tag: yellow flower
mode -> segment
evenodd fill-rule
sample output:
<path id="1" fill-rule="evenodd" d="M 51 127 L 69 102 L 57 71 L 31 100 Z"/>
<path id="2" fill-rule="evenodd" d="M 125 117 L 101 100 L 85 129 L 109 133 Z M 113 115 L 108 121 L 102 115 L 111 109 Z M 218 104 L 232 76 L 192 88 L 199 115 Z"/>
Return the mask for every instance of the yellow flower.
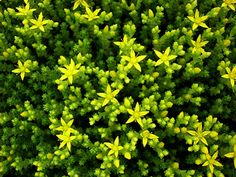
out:
<path id="1" fill-rule="evenodd" d="M 192 53 L 196 52 L 203 53 L 204 51 L 205 50 L 201 47 L 203 47 L 209 42 L 207 41 L 201 41 L 201 35 L 199 35 L 197 39 L 197 41 L 195 41 L 191 40 L 192 45 L 194 46 L 192 50 Z"/>
<path id="2" fill-rule="evenodd" d="M 130 56 L 121 56 L 122 58 L 123 59 L 129 62 L 127 66 L 128 68 L 129 69 L 133 67 L 134 66 L 140 73 L 141 71 L 141 65 L 140 67 L 139 62 L 143 60 L 144 58 L 145 60 L 146 55 L 136 56 L 135 55 L 135 51 L 134 53 L 133 48 L 130 52 Z"/>
<path id="3" fill-rule="evenodd" d="M 24 16 L 31 15 L 33 11 L 37 10 L 35 9 L 30 9 L 30 5 L 28 1 L 29 0 L 24 0 L 25 4 L 26 4 L 24 8 L 18 7 L 15 8 L 20 12 L 16 13 L 16 15 L 20 16 Z"/>
<path id="4" fill-rule="evenodd" d="M 67 123 L 61 118 L 61 126 L 57 127 L 56 130 L 61 131 L 65 132 L 63 133 L 68 132 L 74 132 L 75 131 L 72 127 L 71 129 L 71 125 L 72 125 L 74 120 L 73 119 L 71 120 Z"/>
<path id="5" fill-rule="evenodd" d="M 97 16 L 101 9 L 96 9 L 93 13 L 87 6 L 86 8 L 86 13 L 88 14 L 83 15 L 81 15 L 89 20 L 87 21 L 91 21 L 95 19 L 99 18 L 99 16 Z"/>
<path id="6" fill-rule="evenodd" d="M 35 29 L 39 28 L 40 30 L 44 32 L 45 31 L 44 28 L 44 24 L 45 26 L 48 22 L 48 20 L 43 20 L 43 16 L 42 11 L 39 15 L 38 19 L 37 20 L 33 19 L 30 19 L 30 21 L 33 25 L 34 24 L 31 28 L 30 26 L 30 29 Z"/>
<path id="7" fill-rule="evenodd" d="M 114 154 L 116 158 L 117 156 L 118 158 L 119 151 L 123 149 L 123 147 L 121 146 L 119 146 L 119 137 L 117 136 L 114 142 L 114 144 L 107 142 L 104 143 L 107 147 L 111 149 L 108 154 L 109 155 L 110 155 Z"/>
<path id="8" fill-rule="evenodd" d="M 84 6 L 85 7 L 89 7 L 89 6 L 85 0 L 75 0 L 74 7 L 73 5 L 73 10 L 74 10 L 80 6 L 80 4 Z"/>
<path id="9" fill-rule="evenodd" d="M 61 148 L 65 146 L 66 144 L 69 151 L 71 151 L 71 142 L 77 137 L 75 136 L 70 136 L 70 132 L 68 131 L 63 134 L 57 135 L 56 136 L 61 140 L 63 141 L 61 142 L 59 148 Z"/>
<path id="10" fill-rule="evenodd" d="M 198 8 L 195 12 L 195 16 L 194 17 L 190 16 L 188 16 L 188 19 L 193 22 L 192 30 L 193 29 L 194 30 L 199 26 L 206 28 L 208 28 L 208 26 L 203 22 L 209 17 L 207 16 L 201 16 L 200 18 Z"/>
<path id="11" fill-rule="evenodd" d="M 115 45 L 119 46 L 120 50 L 120 54 L 119 52 L 120 55 L 124 50 L 128 49 L 133 46 L 134 42 L 135 42 L 136 38 L 134 38 L 128 39 L 128 36 L 126 35 L 124 35 L 123 40 L 122 42 L 114 42 Z"/>
<path id="12" fill-rule="evenodd" d="M 224 156 L 228 158 L 233 158 L 234 160 L 234 167 L 236 170 L 236 145 L 234 145 L 234 151 L 226 154 Z"/>
<path id="13" fill-rule="evenodd" d="M 22 63 L 19 59 L 18 62 L 18 68 L 11 71 L 14 73 L 19 74 L 20 74 L 21 79 L 23 80 L 25 76 L 25 74 L 30 72 L 30 70 L 28 68 L 30 64 L 30 60 L 28 60 L 22 64 Z"/>
<path id="14" fill-rule="evenodd" d="M 214 171 L 214 166 L 222 167 L 223 165 L 215 159 L 218 157 L 218 151 L 216 151 L 213 155 L 213 156 L 210 155 L 207 148 L 205 148 L 204 151 L 206 159 L 206 161 L 201 165 L 204 166 L 208 166 L 210 170 L 211 173 L 215 172 Z"/>
<path id="15" fill-rule="evenodd" d="M 236 4 L 236 0 L 224 0 L 223 4 L 222 2 L 222 7 L 228 7 L 234 11 L 235 11 L 234 3 L 235 4 Z"/>
<path id="16" fill-rule="evenodd" d="M 174 55 L 169 55 L 171 50 L 170 51 L 170 47 L 168 47 L 165 51 L 163 55 L 161 52 L 160 52 L 156 50 L 154 50 L 155 54 L 159 57 L 159 59 L 155 64 L 155 66 L 158 66 L 163 63 L 168 66 L 169 66 L 169 61 L 174 59 L 178 56 Z"/>
<path id="17" fill-rule="evenodd" d="M 130 123 L 134 121 L 137 121 L 142 128 L 143 126 L 143 125 L 141 117 L 142 117 L 149 113 L 149 111 L 140 111 L 140 107 L 138 102 L 137 102 L 134 110 L 130 109 L 127 109 L 128 112 L 131 116 L 127 121 L 126 123 Z"/>
<path id="18" fill-rule="evenodd" d="M 146 146 L 148 139 L 158 139 L 158 136 L 155 135 L 150 133 L 148 130 L 144 130 L 140 135 L 141 135 L 144 148 Z"/>
<path id="19" fill-rule="evenodd" d="M 221 77 L 225 78 L 230 79 L 230 84 L 231 82 L 232 87 L 234 87 L 236 76 L 236 66 L 234 66 L 231 72 L 230 68 L 227 67 L 226 70 L 228 74 L 225 74 Z"/>
<path id="20" fill-rule="evenodd" d="M 205 136 L 206 136 L 211 132 L 209 131 L 202 131 L 202 123 L 199 123 L 197 130 L 197 131 L 188 130 L 187 133 L 188 133 L 194 137 L 194 144 L 196 144 L 200 141 L 206 145 L 208 145 L 207 140 L 206 141 Z"/>
<path id="21" fill-rule="evenodd" d="M 110 101 L 114 102 L 118 102 L 118 101 L 115 97 L 119 92 L 121 90 L 117 89 L 114 91 L 112 91 L 110 85 L 108 84 L 106 89 L 106 93 L 97 93 L 100 97 L 105 98 L 103 102 L 102 106 L 104 106 L 110 102 Z"/>
<path id="22" fill-rule="evenodd" d="M 60 78 L 60 80 L 64 80 L 68 78 L 69 83 L 72 84 L 73 82 L 73 76 L 79 72 L 78 68 L 79 68 L 81 64 L 79 64 L 75 65 L 74 61 L 71 59 L 70 65 L 65 65 L 65 68 L 57 68 L 63 73 L 65 74 Z"/>

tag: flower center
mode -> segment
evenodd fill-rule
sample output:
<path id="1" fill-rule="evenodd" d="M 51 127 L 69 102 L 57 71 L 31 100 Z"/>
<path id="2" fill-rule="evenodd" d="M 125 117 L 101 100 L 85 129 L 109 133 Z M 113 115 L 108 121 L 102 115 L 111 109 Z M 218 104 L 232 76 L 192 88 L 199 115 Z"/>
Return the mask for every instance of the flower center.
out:
<path id="1" fill-rule="evenodd" d="M 228 74 L 231 79 L 236 79 L 236 73 L 232 72 L 231 72 Z"/>
<path id="2" fill-rule="evenodd" d="M 196 18 L 195 21 L 195 23 L 199 25 L 201 22 L 202 24 L 202 22 L 201 18 Z"/>
<path id="3" fill-rule="evenodd" d="M 168 61 L 168 55 L 164 54 L 162 57 L 162 61 Z"/>

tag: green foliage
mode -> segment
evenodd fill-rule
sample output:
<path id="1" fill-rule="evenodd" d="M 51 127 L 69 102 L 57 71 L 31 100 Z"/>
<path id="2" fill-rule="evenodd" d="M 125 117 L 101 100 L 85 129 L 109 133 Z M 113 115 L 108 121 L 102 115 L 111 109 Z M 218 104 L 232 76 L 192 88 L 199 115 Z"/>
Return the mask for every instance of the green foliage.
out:
<path id="1" fill-rule="evenodd" d="M 236 49 L 236 29 L 235 0 L 206 1 L 188 0 L 131 0 L 103 0 L 99 1 L 91 0 L 37 0 L 14 0 L 8 1 L 0 0 L 0 145 L 0 176 L 32 176 L 45 177 L 56 176 L 85 177 L 93 176 L 102 177 L 117 176 L 126 177 L 149 176 L 185 177 L 196 176 L 234 176 L 236 167 L 236 121 L 235 117 L 236 107 L 235 85 L 236 75 Z"/>

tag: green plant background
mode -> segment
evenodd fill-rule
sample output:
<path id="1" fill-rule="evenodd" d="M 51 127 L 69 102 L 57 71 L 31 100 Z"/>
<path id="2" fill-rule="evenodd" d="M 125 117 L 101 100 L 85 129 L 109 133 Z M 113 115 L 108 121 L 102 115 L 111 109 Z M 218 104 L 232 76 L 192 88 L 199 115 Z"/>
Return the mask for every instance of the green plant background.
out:
<path id="1" fill-rule="evenodd" d="M 86 1 L 93 13 L 97 9 L 101 9 L 96 18 L 90 21 L 85 17 L 86 7 L 82 4 L 73 10 L 74 2 L 69 0 L 30 0 L 26 1 L 18 0 L 1 1 L 0 2 L 0 140 L 0 176 L 71 176 L 75 177 L 98 176 L 156 176 L 235 176 L 236 149 L 235 116 L 236 107 L 235 86 L 230 85 L 230 80 L 222 77 L 226 73 L 226 68 L 233 68 L 236 56 L 236 19 L 235 12 L 232 8 L 236 2 L 232 1 L 232 6 L 221 6 L 227 1 L 159 0 L 116 0 Z M 71 127 L 75 132 L 70 134 L 76 138 L 71 142 L 71 151 L 65 146 L 59 149 L 61 141 L 57 135 L 63 133 L 55 129 L 61 126 L 61 117 L 66 123 L 73 120 Z M 143 128 L 136 122 L 126 123 L 131 116 L 127 110 L 134 110 L 136 103 L 140 103 L 140 111 L 148 111 L 148 114 L 142 117 Z M 73 75 L 73 83 L 61 78 L 63 74 L 59 69 L 71 65 L 71 60 L 80 65 L 78 73 Z M 139 64 L 142 70 L 138 71 L 135 66 L 127 68 L 128 62 L 121 58 L 129 55 L 131 50 L 135 51 L 136 56 L 146 56 Z M 159 59 L 154 50 L 163 53 L 170 46 L 171 54 L 176 56 L 168 66 L 163 63 L 157 67 L 155 63 Z M 207 16 L 205 23 L 209 28 L 199 27 L 193 31 L 193 22 L 187 17 L 194 17 L 197 8 L 202 16 Z M 106 93 L 108 84 L 113 91 L 118 89 L 119 93 L 115 97 L 117 101 L 111 100 L 103 106 L 104 99 L 96 93 Z M 119 136 L 119 145 L 123 147 L 119 152 L 118 158 L 108 154 L 111 149 L 103 143 L 108 142 L 113 143 Z M 18 60 L 23 63 L 29 60 L 29 73 L 25 73 L 24 79 L 12 71 L 18 67 Z M 32 19 L 37 19 L 42 11 L 44 21 L 47 20 L 43 31 L 38 28 L 32 29 Z M 193 136 L 189 131 L 196 131 L 201 123 L 203 131 L 209 131 L 205 137 L 207 144 Z M 208 156 L 212 157 L 215 152 L 219 153 L 216 159 L 223 167 L 215 165 L 212 172 L 209 165 L 203 166 Z M 201 52 L 193 52 L 193 41 L 197 41 L 199 34 L 203 41 L 208 41 Z M 145 129 L 159 138 L 149 138 L 144 148 L 142 133 Z M 25 15 L 19 15 L 19 8 L 25 7 L 27 2 L 34 11 Z M 228 158 L 224 155 L 234 151 L 234 158 Z M 118 167 L 114 163 L 115 159 L 120 161 Z M 132 158 L 126 158 L 127 152 Z M 124 41 L 125 35 L 128 41 Z M 209 150 L 207 154 L 205 148 Z"/>

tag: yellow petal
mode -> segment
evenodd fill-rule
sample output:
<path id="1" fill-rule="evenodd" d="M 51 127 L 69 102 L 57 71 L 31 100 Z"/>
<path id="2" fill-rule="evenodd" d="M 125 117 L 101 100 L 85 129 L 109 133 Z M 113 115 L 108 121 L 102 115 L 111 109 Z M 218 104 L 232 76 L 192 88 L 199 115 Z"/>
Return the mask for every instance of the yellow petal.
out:
<path id="1" fill-rule="evenodd" d="M 41 26 L 38 28 L 43 32 L 45 32 L 44 28 L 45 27 Z"/>
<path id="2" fill-rule="evenodd" d="M 22 72 L 20 75 L 22 80 L 24 80 L 25 72 Z"/>
<path id="3" fill-rule="evenodd" d="M 102 93 L 97 93 L 98 96 L 105 98 L 107 95 L 108 94 Z"/>
<path id="4" fill-rule="evenodd" d="M 230 4 L 229 7 L 231 9 L 234 11 L 235 11 L 235 8 L 233 4 Z"/>
<path id="5" fill-rule="evenodd" d="M 205 163 L 204 162 L 202 166 L 206 166 L 210 163 L 207 161 Z"/>
<path id="6" fill-rule="evenodd" d="M 111 93 L 113 94 L 111 95 L 116 96 L 119 92 L 121 90 L 117 89 Z"/>
<path id="7" fill-rule="evenodd" d="M 235 83 L 234 79 L 230 79 L 230 80 L 232 87 L 234 87 L 234 83 Z"/>
<path id="8" fill-rule="evenodd" d="M 66 122 L 61 118 L 61 124 L 62 126 L 66 126 Z"/>
<path id="9" fill-rule="evenodd" d="M 170 47 L 168 47 L 165 51 L 165 53 L 164 54 L 168 56 L 170 52 Z"/>
<path id="10" fill-rule="evenodd" d="M 137 62 L 135 65 L 134 63 L 134 67 L 140 72 L 141 72 L 141 67 Z"/>
<path id="11" fill-rule="evenodd" d="M 128 66 L 128 70 L 129 69 L 133 67 L 133 64 L 132 63 L 128 63 L 127 68 Z"/>
<path id="12" fill-rule="evenodd" d="M 141 111 L 143 112 L 139 112 L 140 117 L 142 117 L 148 114 L 150 112 L 148 111 Z"/>
<path id="13" fill-rule="evenodd" d="M 21 72 L 21 70 L 19 68 L 17 69 L 12 70 L 12 72 L 17 74 Z"/>
<path id="14" fill-rule="evenodd" d="M 38 21 L 41 21 L 42 23 L 43 16 L 42 12 L 39 14 Z"/>
<path id="15" fill-rule="evenodd" d="M 132 49 L 130 52 L 130 56 L 131 58 L 135 58 L 135 53 Z"/>
<path id="16" fill-rule="evenodd" d="M 113 154 L 115 152 L 112 150 L 110 150 L 108 154 L 109 156 Z"/>
<path id="17" fill-rule="evenodd" d="M 206 21 L 204 20 L 208 19 L 208 16 L 204 16 L 200 17 L 201 22 L 202 21 Z"/>
<path id="18" fill-rule="evenodd" d="M 114 145 L 118 146 L 119 144 L 119 137 L 117 136 L 114 142 Z"/>
<path id="19" fill-rule="evenodd" d="M 190 130 L 186 132 L 193 136 L 197 136 L 197 133 L 194 131 Z"/>
<path id="20" fill-rule="evenodd" d="M 156 50 L 154 50 L 155 54 L 160 58 L 161 58 L 163 54 L 160 52 Z"/>
<path id="21" fill-rule="evenodd" d="M 229 75 L 227 74 L 222 75 L 223 78 L 229 78 Z"/>
<path id="22" fill-rule="evenodd" d="M 135 107 L 135 111 L 137 111 L 137 113 L 140 109 L 139 103 L 137 102 Z"/>
<path id="23" fill-rule="evenodd" d="M 109 103 L 110 100 L 106 99 L 104 99 L 102 106 L 104 106 Z"/>
<path id="24" fill-rule="evenodd" d="M 164 61 L 164 64 L 167 66 L 169 66 L 169 61 Z"/>
<path id="25" fill-rule="evenodd" d="M 60 80 L 64 80 L 68 77 L 66 75 L 62 75 L 64 76 L 61 76 Z"/>
<path id="26" fill-rule="evenodd" d="M 204 23 L 200 23 L 199 25 L 202 27 L 206 28 L 210 28 Z"/>
<path id="27" fill-rule="evenodd" d="M 108 83 L 106 90 L 107 95 L 108 94 L 112 93 L 112 91 L 110 85 Z"/>
<path id="28" fill-rule="evenodd" d="M 195 21 L 194 17 L 189 16 L 187 17 L 190 21 L 194 22 Z"/>
<path id="29" fill-rule="evenodd" d="M 138 62 L 139 62 L 146 58 L 146 55 L 142 55 L 140 56 L 139 56 L 136 58 Z"/>
<path id="30" fill-rule="evenodd" d="M 126 123 L 130 123 L 134 121 L 135 121 L 135 119 L 132 115 L 126 122 Z"/>
<path id="31" fill-rule="evenodd" d="M 74 3 L 73 10 L 75 10 L 80 4 L 80 0 L 78 0 Z"/>
<path id="32" fill-rule="evenodd" d="M 221 162 L 216 161 L 214 161 L 214 165 L 220 167 L 224 166 L 220 163 Z"/>
<path id="33" fill-rule="evenodd" d="M 113 148 L 113 144 L 109 143 L 110 142 L 105 142 L 104 144 L 111 149 Z"/>
<path id="34" fill-rule="evenodd" d="M 214 166 L 211 164 L 209 164 L 209 167 L 212 174 L 214 171 Z"/>
<path id="35" fill-rule="evenodd" d="M 194 30 L 198 27 L 198 24 L 194 23 L 192 27 L 193 31 Z"/>
<path id="36" fill-rule="evenodd" d="M 137 118 L 137 121 L 142 128 L 143 126 L 142 119 L 141 118 Z"/>
<path id="37" fill-rule="evenodd" d="M 131 115 L 133 115 L 134 111 L 131 109 L 127 109 L 127 112 Z"/>
<path id="38" fill-rule="evenodd" d="M 158 66 L 164 62 L 162 60 L 158 60 L 155 64 L 155 66 Z"/>
<path id="39" fill-rule="evenodd" d="M 68 141 L 67 146 L 68 150 L 71 151 L 71 143 L 69 142 Z"/>
<path id="40" fill-rule="evenodd" d="M 64 141 L 60 143 L 59 149 L 60 149 L 65 146 L 66 142 Z"/>
<path id="41" fill-rule="evenodd" d="M 174 55 L 170 55 L 169 57 L 168 55 L 168 60 L 172 60 L 176 58 L 178 56 Z"/>
<path id="42" fill-rule="evenodd" d="M 142 143 L 143 141 L 143 146 L 145 147 L 147 143 L 148 138 L 147 140 L 147 138 L 143 138 Z"/>
<path id="43" fill-rule="evenodd" d="M 73 82 L 73 76 L 71 75 L 69 76 L 68 77 L 69 83 L 72 84 Z"/>
<path id="44" fill-rule="evenodd" d="M 205 138 L 203 136 L 201 139 L 201 143 L 202 142 L 206 145 L 208 146 L 208 144 Z"/>
<path id="45" fill-rule="evenodd" d="M 68 122 L 68 126 L 71 127 L 71 125 L 72 125 L 74 120 L 73 119 Z"/>

